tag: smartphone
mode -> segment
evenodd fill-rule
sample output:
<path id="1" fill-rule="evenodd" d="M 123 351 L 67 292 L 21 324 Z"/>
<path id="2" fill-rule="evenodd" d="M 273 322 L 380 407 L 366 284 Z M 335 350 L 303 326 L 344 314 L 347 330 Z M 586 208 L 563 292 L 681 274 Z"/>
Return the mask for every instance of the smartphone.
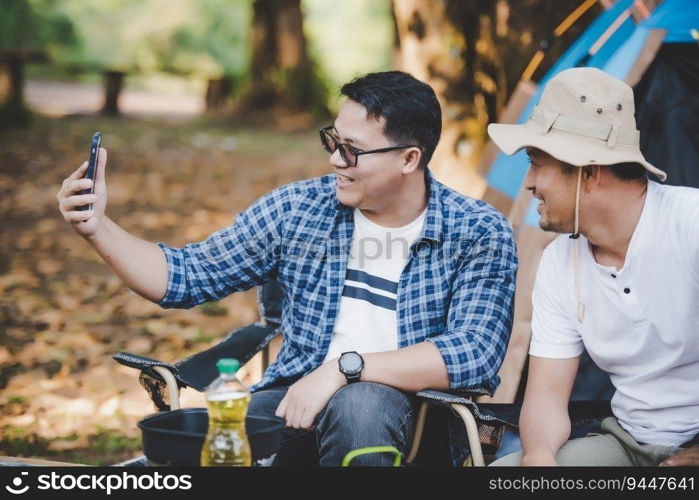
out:
<path id="1" fill-rule="evenodd" d="M 81 194 L 85 195 L 94 193 L 96 172 L 101 142 L 101 134 L 98 130 L 92 137 L 89 155 L 88 167 L 84 178 L 92 180 L 92 186 L 88 189 L 84 189 Z M 76 207 L 76 209 L 81 211 L 92 210 L 93 204 L 89 202 L 89 204 Z"/>

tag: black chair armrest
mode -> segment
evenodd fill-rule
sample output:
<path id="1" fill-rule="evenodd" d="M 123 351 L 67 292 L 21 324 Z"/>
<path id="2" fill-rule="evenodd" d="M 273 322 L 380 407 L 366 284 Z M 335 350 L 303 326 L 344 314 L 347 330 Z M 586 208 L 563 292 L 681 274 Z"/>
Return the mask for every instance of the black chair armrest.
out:
<path id="1" fill-rule="evenodd" d="M 437 405 L 451 407 L 452 404 L 459 404 L 467 406 L 471 411 L 478 422 L 487 423 L 492 425 L 498 423 L 514 429 L 519 428 L 519 416 L 521 409 L 521 404 L 489 403 L 477 403 L 473 399 L 487 393 L 477 389 L 473 390 L 439 391 L 433 390 L 420 391 L 416 395 L 422 400 Z M 571 401 L 567 404 L 572 426 L 580 426 L 601 421 L 612 414 L 610 401 L 602 400 L 592 400 L 588 401 Z"/>
<path id="2" fill-rule="evenodd" d="M 159 381 L 165 383 L 161 375 L 152 368 L 158 366 L 166 368 L 171 371 L 177 380 L 180 387 L 184 387 L 188 385 L 180 378 L 178 368 L 174 365 L 146 357 L 126 352 L 119 352 L 112 356 L 114 360 L 123 365 L 132 368 L 137 369 L 145 373 Z"/>
<path id="3" fill-rule="evenodd" d="M 440 406 L 445 406 L 450 408 L 454 404 L 463 405 L 469 408 L 477 421 L 491 424 L 492 425 L 504 425 L 510 427 L 517 427 L 520 405 L 490 404 L 483 404 L 474 402 L 475 398 L 485 395 L 490 395 L 489 390 L 482 388 L 474 388 L 472 389 L 462 389 L 446 391 L 428 390 L 421 391 L 417 393 L 417 397 L 422 400 Z"/>

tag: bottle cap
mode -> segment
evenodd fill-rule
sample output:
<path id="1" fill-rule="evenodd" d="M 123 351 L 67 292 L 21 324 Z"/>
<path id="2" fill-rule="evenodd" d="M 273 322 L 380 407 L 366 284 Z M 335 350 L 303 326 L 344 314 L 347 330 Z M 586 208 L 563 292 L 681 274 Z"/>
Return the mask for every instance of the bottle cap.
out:
<path id="1" fill-rule="evenodd" d="M 233 358 L 222 358 L 218 360 L 216 365 L 219 373 L 235 373 L 240 369 L 240 364 L 238 360 Z"/>

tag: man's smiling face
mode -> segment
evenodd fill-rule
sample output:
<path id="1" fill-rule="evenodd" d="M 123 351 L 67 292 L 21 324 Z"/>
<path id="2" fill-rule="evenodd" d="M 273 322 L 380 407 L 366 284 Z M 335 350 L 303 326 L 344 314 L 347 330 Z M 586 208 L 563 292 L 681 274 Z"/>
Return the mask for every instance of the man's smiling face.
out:
<path id="1" fill-rule="evenodd" d="M 387 205 L 401 185 L 403 160 L 406 150 L 400 150 L 359 156 L 356 167 L 348 166 L 341 157 L 338 149 L 330 156 L 330 163 L 337 177 L 336 193 L 340 202 L 351 207 L 370 210 L 376 210 Z M 334 127 L 331 132 L 337 141 L 347 144 L 358 150 L 364 151 L 395 146 L 384 134 L 385 120 L 382 116 L 379 120 L 369 117 L 365 107 L 349 98 L 342 107 L 334 123 Z"/>
<path id="2" fill-rule="evenodd" d="M 540 216 L 540 226 L 543 230 L 561 233 L 570 233 L 574 232 L 575 197 L 577 170 L 572 173 L 565 171 L 565 164 L 546 153 L 535 148 L 526 148 L 527 153 L 530 159 L 530 167 L 525 179 L 525 186 L 539 202 L 537 209 Z"/>

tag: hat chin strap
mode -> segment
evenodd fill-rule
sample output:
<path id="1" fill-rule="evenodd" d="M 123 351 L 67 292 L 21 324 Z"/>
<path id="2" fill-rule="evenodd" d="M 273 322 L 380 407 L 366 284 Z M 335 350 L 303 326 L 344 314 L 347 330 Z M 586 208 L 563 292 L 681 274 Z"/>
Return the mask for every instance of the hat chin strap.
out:
<path id="1" fill-rule="evenodd" d="M 579 281 L 579 265 L 580 243 L 579 220 L 579 215 L 580 209 L 579 205 L 580 201 L 580 194 L 582 175 L 582 167 L 578 167 L 578 172 L 575 207 L 575 222 L 574 233 L 570 235 L 570 238 L 574 240 L 573 262 L 574 284 L 574 290 L 577 306 L 577 318 L 579 323 L 583 323 L 585 312 L 585 305 L 581 299 Z"/>

